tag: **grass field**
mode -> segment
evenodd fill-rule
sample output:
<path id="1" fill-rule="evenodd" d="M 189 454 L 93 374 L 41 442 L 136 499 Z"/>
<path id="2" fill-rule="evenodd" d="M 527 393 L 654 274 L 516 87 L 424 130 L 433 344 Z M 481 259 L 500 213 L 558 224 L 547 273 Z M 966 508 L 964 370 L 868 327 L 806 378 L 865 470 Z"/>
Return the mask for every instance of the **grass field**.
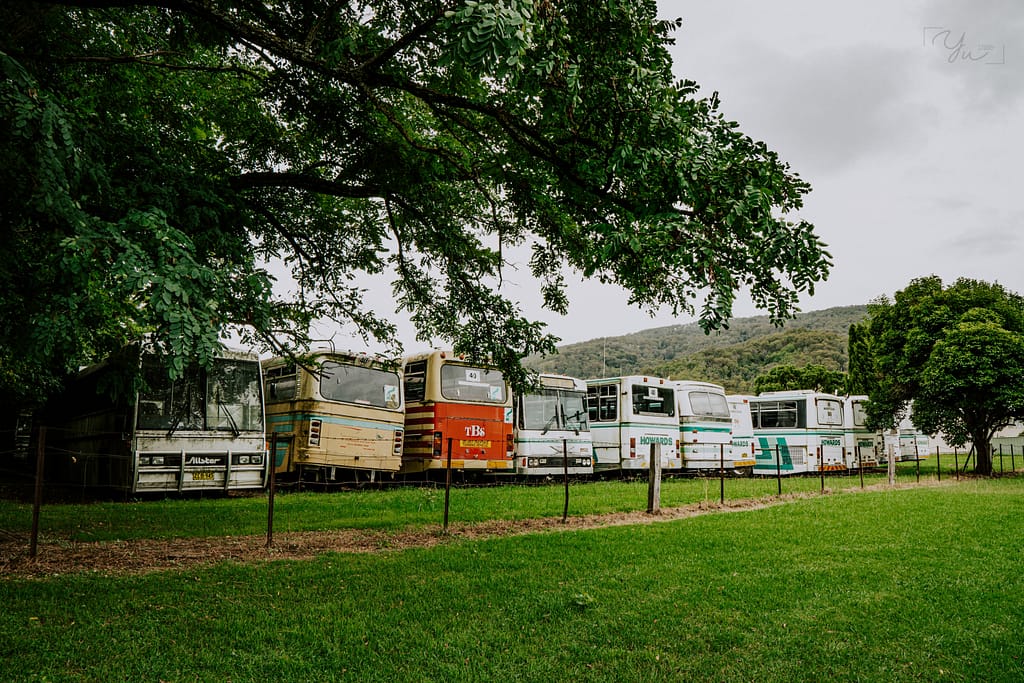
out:
<path id="1" fill-rule="evenodd" d="M 210 498 L 123 502 L 98 502 L 87 505 L 44 505 L 41 514 L 41 536 L 68 541 L 101 541 L 130 539 L 265 534 L 267 529 L 267 497 L 261 494 L 250 497 L 227 499 L 216 494 Z M 356 528 L 390 530 L 443 523 L 444 490 L 436 488 L 407 487 L 403 489 L 365 490 L 328 495 L 313 493 L 290 493 L 277 496 L 275 503 L 275 530 L 287 532 Z M 545 486 L 499 486 L 480 488 L 456 488 L 451 492 L 449 517 L 452 522 L 477 522 L 494 519 L 519 519 L 562 516 L 565 490 L 559 485 Z M 569 514 L 599 514 L 645 510 L 647 503 L 647 482 L 606 481 L 571 484 Z M 822 489 L 838 491 L 861 488 L 861 479 L 857 473 L 832 474 L 823 480 L 816 477 L 784 477 L 780 484 L 775 478 L 727 478 L 724 483 L 725 501 L 757 499 L 785 493 L 814 493 Z M 722 484 L 717 478 L 702 479 L 665 479 L 662 488 L 662 505 L 668 507 L 721 500 Z M 0 530 L 25 533 L 31 524 L 31 505 L 6 502 L 0 508 Z M 899 463 L 898 483 L 915 483 L 918 479 L 916 463 Z M 921 462 L 920 480 L 926 482 L 939 480 L 934 457 Z M 868 472 L 863 478 L 865 488 L 888 482 L 885 472 Z M 942 481 L 954 480 L 952 456 L 942 456 Z"/>
<path id="2" fill-rule="evenodd" d="M 1020 558 L 1024 505 L 1024 480 L 1006 478 L 803 498 L 766 509 L 716 514 L 665 523 L 447 543 L 433 548 L 365 554 L 328 554 L 311 561 L 235 564 L 132 576 L 73 574 L 48 579 L 0 579 L 0 680 L 131 681 L 367 680 L 392 681 L 586 681 L 1024 680 L 1024 588 Z M 261 533 L 267 501 L 255 498 L 45 507 L 43 511 L 46 533 L 91 538 L 178 534 Z M 342 524 L 395 529 L 407 524 L 437 524 L 443 492 L 409 491 L 325 495 L 293 494 L 279 498 L 283 525 L 333 529 Z M 561 515 L 561 488 L 498 488 L 453 491 L 453 518 Z M 573 487 L 571 514 L 643 508 L 644 485 L 608 483 Z M 719 497 L 718 482 L 667 482 L 662 501 L 666 506 Z M 727 496 L 774 495 L 775 480 L 728 481 Z M 25 510 L 5 504 L 0 529 L 19 524 Z M 784 480 L 787 493 L 800 486 L 816 492 L 818 479 Z M 218 519 L 175 529 L 198 513 Z"/>

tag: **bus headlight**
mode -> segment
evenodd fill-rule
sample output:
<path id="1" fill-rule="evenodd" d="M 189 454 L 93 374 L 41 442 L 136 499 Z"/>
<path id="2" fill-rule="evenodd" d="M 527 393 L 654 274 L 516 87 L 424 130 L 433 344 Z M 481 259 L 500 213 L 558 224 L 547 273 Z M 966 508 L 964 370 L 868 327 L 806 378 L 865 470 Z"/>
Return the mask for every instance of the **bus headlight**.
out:
<path id="1" fill-rule="evenodd" d="M 164 456 L 153 456 L 150 462 L 154 465 L 163 465 L 165 461 Z"/>
<path id="2" fill-rule="evenodd" d="M 251 464 L 256 465 L 261 465 L 262 463 L 262 455 L 252 455 L 250 461 Z"/>
<path id="3" fill-rule="evenodd" d="M 148 456 L 140 456 L 139 459 L 139 464 L 142 465 L 149 465 L 151 460 L 152 459 Z"/>
<path id="4" fill-rule="evenodd" d="M 241 465 L 249 464 L 250 462 L 250 456 L 248 455 L 240 455 L 238 458 L 238 464 L 243 464 Z"/>

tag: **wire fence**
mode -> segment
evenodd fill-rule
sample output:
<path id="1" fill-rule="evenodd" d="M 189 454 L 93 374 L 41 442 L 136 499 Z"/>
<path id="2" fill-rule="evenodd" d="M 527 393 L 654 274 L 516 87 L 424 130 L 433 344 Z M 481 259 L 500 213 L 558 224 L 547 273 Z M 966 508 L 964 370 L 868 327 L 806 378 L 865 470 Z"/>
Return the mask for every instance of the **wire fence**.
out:
<path id="1" fill-rule="evenodd" d="M 887 466 L 857 467 L 840 470 L 787 474 L 778 466 L 775 473 L 740 476 L 727 468 L 723 449 L 719 467 L 696 472 L 641 471 L 633 478 L 646 480 L 648 487 L 647 501 L 637 498 L 635 511 L 657 514 L 662 506 L 662 482 L 671 482 L 673 501 L 698 499 L 709 504 L 752 498 L 759 499 L 796 493 L 812 493 L 882 485 L 888 482 Z M 50 435 L 44 431 L 32 440 L 33 453 L 24 454 L 22 449 L 0 450 L 0 472 L 4 497 L 33 502 L 30 529 L 20 524 L 0 529 L 0 544 L 29 543 L 32 557 L 36 554 L 42 505 L 92 501 L 97 494 L 84 485 L 77 486 L 77 501 L 67 495 L 67 489 L 47 488 L 43 474 L 44 459 L 82 458 L 82 452 L 46 445 Z M 373 481 L 358 485 L 344 484 L 323 487 L 327 492 L 355 488 L 427 487 L 444 488 L 444 505 L 437 521 L 446 532 L 452 520 L 460 517 L 458 496 L 453 496 L 453 490 L 463 487 L 503 487 L 558 486 L 563 494 L 558 511 L 564 523 L 573 509 L 574 496 L 597 477 L 569 476 L 567 463 L 562 475 L 533 478 L 487 476 L 454 469 L 451 464 L 451 444 L 449 440 L 444 469 L 423 474 L 422 478 L 406 478 L 383 472 Z M 958 479 L 966 475 L 975 462 L 973 451 L 957 449 L 944 453 L 937 449 L 931 453 L 905 458 L 894 466 L 899 484 Z M 1015 475 L 1019 468 L 1024 469 L 1024 450 L 1015 444 L 1002 444 L 993 451 L 993 474 L 998 475 Z M 269 467 L 267 489 L 254 494 L 265 496 L 267 502 L 266 529 L 268 547 L 273 545 L 275 496 L 279 489 L 274 467 Z M 274 434 L 268 441 L 269 453 L 275 453 L 279 444 L 288 438 Z M 660 455 L 652 451 L 649 462 L 653 465 L 662 463 Z M 0 439 L 12 437 L 13 431 L 0 429 Z M 552 509 L 537 513 L 544 516 L 556 516 Z M 107 457 L 126 457 L 120 454 L 107 453 Z M 563 443 L 563 455 L 567 455 L 567 446 Z M 776 464 L 783 460 L 776 453 Z"/>

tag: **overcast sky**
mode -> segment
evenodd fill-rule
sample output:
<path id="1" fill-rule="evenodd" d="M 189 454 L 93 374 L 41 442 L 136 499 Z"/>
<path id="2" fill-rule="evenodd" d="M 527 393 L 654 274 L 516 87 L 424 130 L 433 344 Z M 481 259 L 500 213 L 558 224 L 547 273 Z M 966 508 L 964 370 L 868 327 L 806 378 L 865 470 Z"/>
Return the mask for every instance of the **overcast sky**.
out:
<path id="1" fill-rule="evenodd" d="M 705 96 L 719 92 L 723 113 L 750 136 L 764 141 L 813 187 L 799 216 L 813 223 L 836 263 L 829 279 L 802 301 L 802 311 L 864 303 L 880 295 L 891 295 L 917 276 L 936 274 L 949 283 L 962 275 L 997 282 L 1024 294 L 1024 176 L 1019 169 L 1024 152 L 1024 6 L 1019 0 L 822 2 L 818 0 L 659 0 L 660 16 L 684 19 L 672 51 L 677 77 L 696 80 Z M 693 321 L 661 312 L 654 318 L 626 305 L 625 293 L 590 282 L 570 287 L 570 312 L 566 317 L 542 311 L 526 270 L 507 274 L 510 295 L 566 343 L 629 333 L 652 327 Z M 738 316 L 762 314 L 741 298 L 734 313 Z M 424 348 L 405 327 L 406 350 Z M 391 301 L 387 287 L 372 296 Z"/>

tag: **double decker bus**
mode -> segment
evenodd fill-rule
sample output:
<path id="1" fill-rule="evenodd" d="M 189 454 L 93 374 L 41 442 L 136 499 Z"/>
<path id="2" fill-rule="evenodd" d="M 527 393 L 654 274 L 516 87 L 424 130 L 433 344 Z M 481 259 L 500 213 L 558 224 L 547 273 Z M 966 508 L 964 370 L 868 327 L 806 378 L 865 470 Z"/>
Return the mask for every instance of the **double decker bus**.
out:
<path id="1" fill-rule="evenodd" d="M 680 470 L 682 466 L 679 448 L 680 427 L 673 384 L 665 379 L 645 376 L 587 379 L 587 404 L 593 442 L 595 472 L 610 471 L 637 472 L 649 469 L 651 446 L 660 451 L 662 470 Z"/>
<path id="2" fill-rule="evenodd" d="M 129 348 L 120 356 L 82 370 L 48 406 L 45 421 L 47 425 L 47 481 L 91 488 L 104 488 L 131 493 L 209 490 L 227 491 L 264 488 L 267 472 L 264 427 L 264 410 L 259 360 L 254 353 L 223 349 L 207 367 L 190 363 L 179 378 L 170 380 L 162 358 L 147 343 Z M 108 388 L 115 383 L 114 373 L 124 376 L 123 362 L 141 369 L 142 389 L 112 395 Z"/>
<path id="3" fill-rule="evenodd" d="M 404 426 L 401 373 L 398 365 L 381 357 L 348 352 L 316 351 L 300 363 L 293 359 L 281 357 L 263 361 L 266 390 L 267 435 L 274 434 L 277 441 L 272 447 L 275 472 L 286 476 L 323 482 L 358 479 L 362 472 L 373 482 L 377 473 L 395 473 L 401 466 Z"/>
<path id="4" fill-rule="evenodd" d="M 587 387 L 582 380 L 562 375 L 541 374 L 539 391 L 515 395 L 514 400 L 514 440 L 516 471 L 518 475 L 537 476 L 588 475 L 593 473 L 593 451 L 587 408 Z"/>
<path id="5" fill-rule="evenodd" d="M 449 444 L 451 449 L 451 466 L 453 470 L 510 474 L 514 472 L 513 447 L 513 414 L 511 393 L 500 369 L 470 362 L 450 351 L 437 350 L 407 357 L 404 362 L 405 428 L 401 473 L 414 473 L 446 469 Z"/>
<path id="6" fill-rule="evenodd" d="M 794 391 L 764 392 L 750 400 L 751 417 L 758 446 L 754 474 L 772 476 L 778 472 L 792 474 L 825 471 L 845 470 L 843 399 L 837 396 L 808 390 Z"/>
<path id="7" fill-rule="evenodd" d="M 732 435 L 732 417 L 723 387 L 713 383 L 693 381 L 676 381 L 674 385 L 677 399 L 680 437 L 679 442 L 683 469 L 696 472 L 713 470 L 717 471 L 722 467 L 734 469 L 732 449 L 730 447 Z"/>

